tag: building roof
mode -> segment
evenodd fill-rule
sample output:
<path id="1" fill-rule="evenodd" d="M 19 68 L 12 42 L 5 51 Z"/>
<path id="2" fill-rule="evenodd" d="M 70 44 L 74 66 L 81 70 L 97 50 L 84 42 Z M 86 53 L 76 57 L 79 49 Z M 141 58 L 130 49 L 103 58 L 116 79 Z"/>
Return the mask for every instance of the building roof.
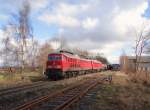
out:
<path id="1" fill-rule="evenodd" d="M 140 57 L 138 56 L 137 60 L 142 63 L 142 62 L 145 63 L 150 63 L 150 56 L 142 56 Z M 133 60 L 137 58 L 134 56 L 128 56 L 126 57 L 130 60 Z"/>

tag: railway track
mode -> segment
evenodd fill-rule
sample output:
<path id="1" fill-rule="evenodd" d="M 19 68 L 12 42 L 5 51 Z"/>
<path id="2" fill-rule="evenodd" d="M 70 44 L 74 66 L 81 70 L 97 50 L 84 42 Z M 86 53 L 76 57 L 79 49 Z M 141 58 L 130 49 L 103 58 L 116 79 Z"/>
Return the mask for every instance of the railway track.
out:
<path id="1" fill-rule="evenodd" d="M 94 87 L 98 85 L 99 83 L 103 81 L 104 77 L 102 80 L 102 78 L 100 79 L 90 80 L 85 82 L 81 84 L 66 88 L 57 92 L 52 94 L 53 93 L 51 93 L 47 95 L 36 99 L 24 104 L 25 105 L 22 105 L 14 109 L 15 110 L 64 110 L 70 107 L 72 104 L 81 99 L 82 95 L 83 96 L 90 90 Z"/>
<path id="2" fill-rule="evenodd" d="M 39 87 L 46 85 L 48 82 L 42 81 L 38 81 L 40 82 L 36 82 L 32 84 L 24 85 L 10 88 L 2 89 L 0 91 L 0 98 L 2 96 L 14 94 L 15 92 L 15 94 L 22 91 L 29 90 Z"/>

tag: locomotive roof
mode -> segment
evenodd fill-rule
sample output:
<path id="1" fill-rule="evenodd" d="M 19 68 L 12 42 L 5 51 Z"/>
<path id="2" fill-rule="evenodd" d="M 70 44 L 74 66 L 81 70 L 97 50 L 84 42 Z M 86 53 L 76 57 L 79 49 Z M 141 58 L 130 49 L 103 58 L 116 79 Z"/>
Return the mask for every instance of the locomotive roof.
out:
<path id="1" fill-rule="evenodd" d="M 82 60 L 93 61 L 98 63 L 102 63 L 100 61 L 93 59 L 84 58 L 76 54 L 75 54 L 72 52 L 65 50 L 60 50 L 58 51 L 57 51 L 53 53 L 48 53 L 51 54 L 62 54 L 72 58 L 76 58 Z"/>
<path id="2" fill-rule="evenodd" d="M 75 54 L 66 53 L 62 52 L 56 52 L 54 53 L 49 53 L 52 54 L 62 54 L 69 57 L 79 59 L 81 60 L 92 61 L 99 63 L 101 63 L 101 62 L 94 59 L 91 59 L 83 58 Z"/>
<path id="3" fill-rule="evenodd" d="M 58 51 L 61 53 L 68 53 L 73 55 L 74 53 L 69 51 L 63 50 Z"/>
<path id="4" fill-rule="evenodd" d="M 56 52 L 52 53 L 48 53 L 51 54 L 62 54 L 69 57 L 74 58 L 80 59 L 83 60 L 89 60 L 91 59 L 82 58 L 76 54 L 72 54 L 64 52 Z"/>

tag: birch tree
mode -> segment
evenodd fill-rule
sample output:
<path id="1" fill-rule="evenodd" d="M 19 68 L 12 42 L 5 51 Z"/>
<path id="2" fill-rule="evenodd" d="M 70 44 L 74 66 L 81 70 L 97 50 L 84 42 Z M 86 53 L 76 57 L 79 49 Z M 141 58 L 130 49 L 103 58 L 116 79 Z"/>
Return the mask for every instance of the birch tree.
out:
<path id="1" fill-rule="evenodd" d="M 21 67 L 21 73 L 25 66 L 26 64 L 27 66 L 27 57 L 31 49 L 35 49 L 35 47 L 33 48 L 28 48 L 29 42 L 29 41 L 33 41 L 33 31 L 30 20 L 30 5 L 28 1 L 24 2 L 21 8 L 19 9 L 17 14 L 13 13 L 12 12 L 11 17 L 4 29 L 5 37 L 3 40 L 4 46 L 5 47 L 4 49 L 5 51 L 3 53 L 5 52 L 7 54 L 11 52 L 12 52 L 11 57 L 12 58 L 14 57 L 17 62 L 17 66 L 20 67 Z M 5 62 L 10 62 L 8 61 L 7 60 L 8 55 L 5 55 Z M 13 63 L 15 64 L 14 61 Z M 9 47 L 8 49 L 8 45 Z"/>
<path id="2" fill-rule="evenodd" d="M 25 60 L 27 60 L 26 58 L 26 54 L 28 50 L 27 49 L 27 39 L 30 38 L 32 39 L 33 37 L 32 32 L 32 28 L 29 20 L 30 10 L 30 6 L 29 2 L 25 2 L 22 8 L 22 9 L 19 10 L 19 14 L 18 17 L 19 15 L 18 19 L 19 23 L 18 28 L 18 35 L 19 33 L 18 39 L 20 47 L 20 51 L 22 63 L 21 66 L 23 70 L 25 66 Z"/>

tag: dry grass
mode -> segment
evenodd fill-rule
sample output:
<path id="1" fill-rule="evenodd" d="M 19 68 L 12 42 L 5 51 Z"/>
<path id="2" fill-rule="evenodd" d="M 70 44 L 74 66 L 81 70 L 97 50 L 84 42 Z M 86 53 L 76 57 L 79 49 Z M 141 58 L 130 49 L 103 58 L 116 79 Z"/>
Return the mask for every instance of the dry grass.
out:
<path id="1" fill-rule="evenodd" d="M 146 78 L 143 73 L 138 73 L 138 79 L 137 77 L 138 81 L 136 83 L 132 81 L 132 79 L 129 75 L 129 78 L 126 74 L 125 76 L 127 77 L 120 77 L 118 81 L 118 76 L 116 75 L 113 82 L 118 82 L 116 83 L 118 84 L 114 83 L 114 86 L 117 86 L 118 91 L 117 98 L 119 102 L 120 100 L 120 107 L 121 105 L 122 109 L 127 110 L 125 109 L 132 110 L 149 110 L 150 106 L 150 86 L 148 85 L 143 84 L 143 82 L 144 82 Z M 126 82 L 124 83 L 121 82 Z"/>
<path id="2" fill-rule="evenodd" d="M 23 74 L 17 73 L 0 73 L 0 88 L 6 88 L 20 85 L 32 83 L 34 80 L 40 80 L 42 78 L 41 74 L 40 74 L 36 72 L 29 72 L 27 73 L 21 73 Z"/>
<path id="3" fill-rule="evenodd" d="M 135 83 L 139 83 L 145 85 L 146 86 L 150 86 L 150 73 L 149 72 L 145 72 L 139 71 L 141 72 L 133 73 L 128 73 L 130 80 Z"/>
<path id="4" fill-rule="evenodd" d="M 82 81 L 87 81 L 89 79 L 94 79 L 98 77 L 102 77 L 103 76 L 99 73 L 92 73 L 94 74 L 89 74 L 76 77 L 62 80 L 58 81 L 50 81 L 48 85 L 42 86 L 41 88 L 28 91 L 15 94 L 8 97 L 3 98 L 2 96 L 0 99 L 1 99 L 0 102 L 0 109 L 2 109 L 6 107 L 9 110 L 11 108 L 17 107 L 16 106 L 24 103 L 29 101 L 30 100 L 35 98 L 38 97 L 51 93 L 53 93 L 61 89 L 66 88 L 66 87 L 75 85 L 84 82 Z M 9 106 L 6 105 L 10 104 L 9 105 Z"/>
<path id="5" fill-rule="evenodd" d="M 122 88 L 119 89 L 119 91 L 118 98 L 120 102 L 120 106 L 125 110 L 126 110 L 127 107 L 128 109 L 129 110 L 149 110 L 150 106 L 150 89 L 141 85 L 130 85 L 130 86 Z M 121 93 L 124 92 L 126 93 Z"/>
<path id="6" fill-rule="evenodd" d="M 128 75 L 121 73 L 123 72 L 117 71 L 119 72 L 114 72 L 116 73 L 112 74 L 113 78 L 113 84 L 116 85 L 124 86 L 128 85 L 128 81 L 130 80 L 128 76 Z"/>
<path id="7" fill-rule="evenodd" d="M 111 98 L 112 99 L 106 101 L 105 103 L 109 105 L 109 102 L 112 102 L 113 104 L 113 106 L 115 106 L 117 105 L 120 110 L 149 110 L 150 106 L 150 88 L 140 83 L 134 83 L 127 77 L 129 76 L 119 73 L 115 73 L 117 74 L 113 75 L 113 84 L 111 85 L 105 85 L 104 90 L 105 92 L 108 96 L 105 97 L 105 99 L 109 99 L 110 96 Z M 103 93 L 102 95 L 104 95 Z M 99 94 L 100 96 L 100 93 Z"/>
<path id="8" fill-rule="evenodd" d="M 113 71 L 108 71 L 104 72 L 98 73 L 84 75 L 72 78 L 62 80 L 58 81 L 51 81 L 47 88 L 32 92 L 29 93 L 32 93 L 35 98 L 36 95 L 43 94 L 41 95 L 51 92 L 55 92 L 55 91 L 63 88 L 69 86 L 79 83 L 80 83 L 89 79 L 94 79 L 99 77 L 103 77 L 108 75 L 112 75 L 113 79 L 113 80 L 112 84 L 106 83 L 103 84 L 99 86 L 100 87 L 95 89 L 97 90 L 94 90 L 94 96 L 91 97 L 93 98 L 86 100 L 90 103 L 84 105 L 84 107 L 83 108 L 87 110 L 149 110 L 150 106 L 150 86 L 144 86 L 144 85 L 140 83 L 136 83 L 132 82 L 128 76 L 128 75 L 122 73 L 118 71 L 119 72 Z M 35 75 L 35 73 L 29 73 L 25 75 L 28 76 L 38 76 L 38 74 Z M 24 100 L 23 98 L 27 99 L 26 95 L 24 95 L 17 99 L 20 100 Z M 18 84 L 18 79 L 17 81 L 17 86 Z M 80 107 L 77 109 L 81 109 Z M 30 79 L 29 82 L 27 83 L 30 83 Z M 21 82 L 23 81 L 21 80 L 20 80 Z M 30 99 L 32 97 L 31 95 Z M 13 82 L 8 82 L 11 83 Z"/>
<path id="9" fill-rule="evenodd" d="M 85 98 L 83 103 L 82 101 L 77 104 L 77 106 L 75 106 L 74 110 L 84 110 L 82 109 L 91 110 L 149 110 L 150 108 L 150 86 L 144 86 L 144 85 L 140 83 L 133 83 L 127 75 L 120 72 L 105 72 L 105 74 L 112 74 L 113 78 L 112 84 L 106 83 L 103 84 L 98 87 L 94 90 L 91 91 L 95 91 L 88 94 L 91 94 L 89 99 L 89 96 L 88 99 Z"/>
<path id="10" fill-rule="evenodd" d="M 25 72 L 22 74 L 17 73 L 13 74 L 0 74 L 0 89 L 5 88 L 12 87 L 25 84 L 29 84 L 36 81 L 42 80 L 46 80 L 44 76 L 38 72 L 26 72 L 25 74 Z M 58 83 L 62 83 L 60 84 L 64 85 L 76 82 L 77 81 L 85 80 L 93 78 L 96 78 L 103 75 L 100 73 L 95 73 L 91 74 L 83 75 L 67 79 L 66 79 L 59 81 L 55 82 Z"/>

